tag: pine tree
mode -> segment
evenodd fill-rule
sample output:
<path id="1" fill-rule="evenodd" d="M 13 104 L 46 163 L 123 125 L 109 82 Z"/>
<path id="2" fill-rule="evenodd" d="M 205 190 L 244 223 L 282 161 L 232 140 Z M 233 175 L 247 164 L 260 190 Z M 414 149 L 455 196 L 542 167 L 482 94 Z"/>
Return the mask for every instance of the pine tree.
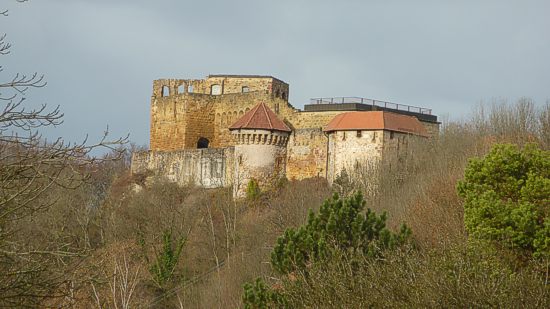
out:
<path id="1" fill-rule="evenodd" d="M 287 229 L 283 236 L 279 238 L 271 256 L 271 263 L 275 270 L 282 274 L 286 274 L 298 270 L 304 270 L 309 263 L 329 258 L 336 250 L 340 252 L 359 253 L 372 257 L 380 255 L 384 250 L 403 243 L 412 233 L 407 226 L 403 225 L 397 234 L 390 232 L 386 227 L 386 214 L 378 215 L 369 209 L 363 214 L 365 203 L 362 194 L 359 192 L 345 199 L 340 199 L 337 194 L 324 202 L 317 215 L 310 210 L 307 223 L 297 229 Z"/>

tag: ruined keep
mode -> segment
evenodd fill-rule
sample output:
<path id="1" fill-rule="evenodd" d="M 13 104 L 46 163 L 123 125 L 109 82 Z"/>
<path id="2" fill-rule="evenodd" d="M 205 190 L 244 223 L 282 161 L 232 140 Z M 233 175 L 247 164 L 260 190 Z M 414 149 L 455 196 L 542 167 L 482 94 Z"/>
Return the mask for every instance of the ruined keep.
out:
<path id="1" fill-rule="evenodd" d="M 254 75 L 211 75 L 201 80 L 175 79 L 154 80 L 151 101 L 150 151 L 133 154 L 132 173 L 147 173 L 160 177 L 165 177 L 182 185 L 192 184 L 208 188 L 233 186 L 235 196 L 240 197 L 244 195 L 246 186 L 251 179 L 258 180 L 262 189 L 267 189 L 280 178 L 297 179 L 324 177 L 331 183 L 343 168 L 351 168 L 356 162 L 383 160 L 388 150 L 397 148 L 411 138 L 428 138 L 438 133 L 439 123 L 429 109 L 356 97 L 324 98 L 313 99 L 300 110 L 293 107 L 288 101 L 289 85 L 275 77 Z"/>

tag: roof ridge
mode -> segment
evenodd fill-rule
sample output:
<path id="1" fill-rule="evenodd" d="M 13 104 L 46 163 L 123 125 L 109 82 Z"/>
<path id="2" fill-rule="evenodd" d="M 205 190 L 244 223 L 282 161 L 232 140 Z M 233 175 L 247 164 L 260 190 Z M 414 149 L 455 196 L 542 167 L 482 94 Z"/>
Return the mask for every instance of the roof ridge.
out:
<path id="1" fill-rule="evenodd" d="M 264 113 L 268 121 L 270 128 L 272 129 L 274 128 L 269 114 L 268 114 L 265 103 L 263 101 L 261 104 L 263 108 Z"/>
<path id="2" fill-rule="evenodd" d="M 244 126 L 248 126 L 250 123 L 252 119 L 253 119 L 256 112 L 260 106 L 262 104 L 259 104 L 253 108 L 250 112 L 250 116 L 248 120 L 244 125 Z"/>

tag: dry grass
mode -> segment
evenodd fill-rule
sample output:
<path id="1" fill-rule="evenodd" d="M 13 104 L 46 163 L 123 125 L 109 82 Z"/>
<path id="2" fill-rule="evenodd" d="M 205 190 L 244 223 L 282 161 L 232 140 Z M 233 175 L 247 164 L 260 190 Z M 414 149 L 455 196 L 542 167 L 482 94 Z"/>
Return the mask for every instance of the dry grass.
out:
<path id="1" fill-rule="evenodd" d="M 273 275 L 269 262 L 273 244 L 286 228 L 304 224 L 309 209 L 316 210 L 332 191 L 323 179 L 288 182 L 253 202 L 234 202 L 228 189 L 208 190 L 196 188 L 181 188 L 171 183 L 157 182 L 139 192 L 132 192 L 133 183 L 143 181 L 121 173 L 108 190 L 102 189 L 112 176 L 111 166 L 103 178 L 100 169 L 94 183 L 73 192 L 52 191 L 50 198 L 62 196 L 49 211 L 38 214 L 19 231 L 30 243 L 44 239 L 60 240 L 82 249 L 83 257 L 78 259 L 78 267 L 65 275 L 72 284 L 75 297 L 56 304 L 74 308 L 97 307 L 97 299 L 89 283 L 93 282 L 103 306 L 112 306 L 113 300 L 109 293 L 109 283 L 114 277 L 115 261 L 123 266 L 125 257 L 131 274 L 139 270 L 135 290 L 129 302 L 139 307 L 166 308 L 224 308 L 241 306 L 242 284 L 259 276 L 270 279 Z M 477 110 L 470 120 L 443 124 L 439 138 L 410 146 L 407 153 L 399 159 L 379 168 L 365 167 L 352 172 L 361 177 L 350 189 L 365 189 L 368 206 L 378 212 L 387 211 L 389 215 L 389 227 L 396 227 L 404 221 L 411 227 L 418 247 L 413 251 L 400 251 L 383 262 L 365 263 L 359 273 L 349 273 L 350 266 L 344 259 L 314 273 L 307 286 L 297 286 L 298 282 L 287 282 L 291 298 L 297 307 L 360 307 L 371 304 L 377 307 L 424 307 L 483 306 L 548 305 L 548 287 L 540 286 L 534 266 L 509 267 L 491 252 L 473 253 L 466 247 L 462 203 L 456 194 L 455 188 L 470 157 L 484 155 L 495 142 L 525 143 L 533 140 L 549 150 L 550 144 L 550 103 L 537 108 L 526 99 L 515 105 L 494 104 Z M 177 271 L 179 275 L 165 291 L 158 291 L 151 282 L 150 265 L 144 257 L 159 250 L 161 234 L 168 229 L 176 235 L 184 235 L 187 240 Z M 379 175 L 378 191 L 373 195 L 367 175 Z M 141 236 L 147 245 L 145 250 L 137 245 Z M 52 267 L 63 269 L 61 264 Z"/>

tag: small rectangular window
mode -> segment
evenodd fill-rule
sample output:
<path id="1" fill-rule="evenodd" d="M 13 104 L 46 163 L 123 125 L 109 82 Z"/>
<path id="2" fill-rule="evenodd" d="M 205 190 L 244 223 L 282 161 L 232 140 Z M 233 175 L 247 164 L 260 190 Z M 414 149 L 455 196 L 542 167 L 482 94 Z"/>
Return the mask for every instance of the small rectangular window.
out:
<path id="1" fill-rule="evenodd" d="M 394 137 L 394 132 L 392 131 L 390 131 L 390 139 L 393 139 Z"/>
<path id="2" fill-rule="evenodd" d="M 362 136 L 362 131 L 358 130 L 356 133 L 356 136 L 359 138 L 363 137 Z"/>
<path id="3" fill-rule="evenodd" d="M 242 93 L 248 93 L 249 91 L 249 87 L 247 86 L 243 86 L 242 89 Z"/>
<path id="4" fill-rule="evenodd" d="M 346 133 L 344 130 L 342 140 L 346 140 Z"/>
<path id="5" fill-rule="evenodd" d="M 168 86 L 163 86 L 161 90 L 161 96 L 164 97 L 170 96 L 170 90 Z"/>

